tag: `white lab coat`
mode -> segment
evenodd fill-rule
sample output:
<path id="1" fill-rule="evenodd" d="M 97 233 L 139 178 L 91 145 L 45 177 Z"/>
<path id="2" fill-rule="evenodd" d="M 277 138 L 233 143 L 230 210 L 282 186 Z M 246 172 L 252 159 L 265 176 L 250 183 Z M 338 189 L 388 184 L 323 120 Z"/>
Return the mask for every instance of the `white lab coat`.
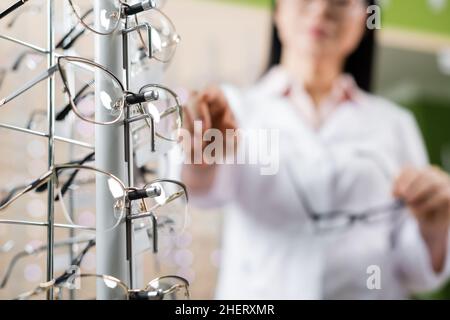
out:
<path id="1" fill-rule="evenodd" d="M 212 189 L 205 195 L 191 197 L 192 203 L 205 207 L 223 206 L 225 219 L 221 264 L 216 298 L 224 299 L 403 299 L 413 292 L 435 289 L 444 283 L 450 272 L 449 254 L 443 273 L 437 275 L 432 269 L 428 252 L 418 230 L 416 220 L 407 212 L 402 224 L 394 225 L 390 219 L 371 225 L 359 224 L 346 231 L 318 235 L 312 231 L 310 220 L 306 217 L 302 202 L 294 190 L 293 181 L 301 185 L 308 201 L 316 210 L 345 209 L 355 211 L 390 203 L 393 180 L 402 167 L 410 164 L 419 167 L 427 165 L 425 149 L 413 116 L 406 111 L 383 99 L 363 92 L 355 87 L 350 100 L 329 100 L 321 119 L 312 119 L 311 105 L 306 94 L 300 90 L 296 91 L 295 99 L 286 97 L 283 92 L 292 80 L 281 68 L 275 68 L 252 88 L 240 91 L 234 87 L 224 86 L 225 93 L 237 119 L 240 128 L 268 128 L 280 130 L 280 166 L 277 175 L 262 176 L 258 165 L 221 165 Z M 372 269 L 379 270 L 381 288 L 367 285 Z M 397 241 L 391 243 L 392 234 Z"/>

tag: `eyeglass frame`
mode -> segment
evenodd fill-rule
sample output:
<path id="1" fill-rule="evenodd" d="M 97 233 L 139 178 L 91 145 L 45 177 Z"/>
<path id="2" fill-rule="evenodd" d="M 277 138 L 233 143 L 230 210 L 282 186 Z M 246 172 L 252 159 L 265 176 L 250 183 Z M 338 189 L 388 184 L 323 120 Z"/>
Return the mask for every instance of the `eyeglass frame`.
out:
<path id="1" fill-rule="evenodd" d="M 4 289 L 8 283 L 10 277 L 15 266 L 19 260 L 19 259 L 40 253 L 48 249 L 48 245 L 43 245 L 29 250 L 25 249 L 19 252 L 12 257 L 9 263 L 3 276 L 0 281 L 0 289 Z M 74 237 L 76 238 L 70 238 L 66 240 L 58 241 L 54 243 L 54 248 L 76 245 L 74 244 L 81 244 L 92 241 L 92 238 Z"/>
<path id="2" fill-rule="evenodd" d="M 152 58 L 163 63 L 167 63 L 170 62 L 175 54 L 177 47 L 167 60 L 163 60 L 158 58 L 153 55 L 153 51 L 152 44 L 152 36 L 151 32 L 153 27 L 150 23 L 146 22 L 140 22 L 139 17 L 135 14 L 134 19 L 136 26 L 147 26 L 147 30 L 146 28 L 149 43 L 149 47 L 145 46 L 145 42 L 139 28 L 136 31 L 138 32 L 138 36 L 141 42 L 142 46 L 145 50 L 148 50 L 147 55 L 150 59 Z M 154 8 L 153 11 L 155 11 L 163 17 L 172 28 L 175 32 L 174 39 L 171 39 L 177 46 L 181 39 L 180 36 L 176 31 L 176 27 L 170 18 L 163 12 L 157 8 Z"/>
<path id="3" fill-rule="evenodd" d="M 382 214 L 390 217 L 394 212 L 406 210 L 406 205 L 403 200 L 397 199 L 391 203 L 371 208 L 357 212 L 353 212 L 349 210 L 337 210 L 325 212 L 319 212 L 313 209 L 308 200 L 300 183 L 294 181 L 293 174 L 293 170 L 289 164 L 287 166 L 289 172 L 288 174 L 295 192 L 300 200 L 307 216 L 313 224 L 317 231 L 320 232 L 334 230 L 340 230 L 351 227 L 357 222 L 363 222 L 367 221 L 376 214 Z M 339 227 L 320 227 L 319 223 L 325 221 L 331 221 L 331 219 L 342 218 L 344 215 L 346 218 L 346 224 Z"/>
<path id="4" fill-rule="evenodd" d="M 83 278 L 91 277 L 115 283 L 121 288 L 126 295 L 127 300 L 162 300 L 165 296 L 174 292 L 177 290 L 182 289 L 186 290 L 187 298 L 190 299 L 189 282 L 185 279 L 179 276 L 174 275 L 158 277 L 150 281 L 147 285 L 145 289 L 131 289 L 121 280 L 112 276 L 96 274 L 79 274 L 71 276 L 74 278 L 76 277 Z M 48 281 L 50 282 L 41 283 L 38 287 L 31 291 L 26 292 L 18 296 L 15 300 L 26 300 L 52 289 L 60 288 L 66 285 L 66 282 L 61 285 L 57 285 L 55 280 Z M 156 294 L 151 298 L 149 294 L 153 292 L 149 290 L 152 282 L 160 281 L 169 278 L 185 283 L 182 285 L 175 285 L 168 289 L 163 291 L 162 290 L 152 291 Z M 137 294 L 146 293 L 148 299 L 141 299 Z M 149 299 L 154 297 L 156 299 Z"/>
<path id="5" fill-rule="evenodd" d="M 143 199 L 161 195 L 159 191 L 152 187 L 153 184 L 165 182 L 175 184 L 181 187 L 186 198 L 186 205 L 188 204 L 189 198 L 186 186 L 182 182 L 170 179 L 157 179 L 150 182 L 142 188 L 126 187 L 122 181 L 114 175 L 103 170 L 98 169 L 94 167 L 76 164 L 65 164 L 63 165 L 57 165 L 26 186 L 22 191 L 14 195 L 7 201 L 0 206 L 0 211 L 5 209 L 24 195 L 45 185 L 54 175 L 58 176 L 58 171 L 75 169 L 68 181 L 61 186 L 57 185 L 58 190 L 59 189 L 57 197 L 58 198 L 63 196 L 63 188 L 68 189 L 67 185 L 71 184 L 79 170 L 90 170 L 104 175 L 112 179 L 118 183 L 124 192 L 123 198 L 125 201 L 123 208 L 126 212 L 117 222 L 113 227 L 107 230 L 112 230 L 117 227 L 120 223 L 125 222 L 127 226 L 127 258 L 131 258 L 133 254 L 131 245 L 132 241 L 132 221 L 139 219 L 151 217 L 153 226 L 153 252 L 157 252 L 158 235 L 157 228 L 157 216 L 152 212 L 164 205 L 160 205 L 156 208 L 152 208 L 148 209 Z M 131 201 L 140 200 L 144 213 L 135 215 L 131 211 Z M 88 228 L 83 226 L 78 226 L 66 217 L 74 228 Z M 172 194 L 164 204 L 171 202 Z"/>
<path id="6" fill-rule="evenodd" d="M 121 81 L 111 72 L 103 66 L 89 59 L 72 56 L 58 56 L 56 64 L 48 69 L 43 73 L 32 80 L 19 89 L 0 101 L 0 108 L 52 75 L 58 71 L 61 77 L 66 94 L 67 94 L 73 110 L 78 117 L 87 122 L 98 125 L 113 125 L 123 121 L 124 110 L 127 105 L 134 104 L 139 104 L 147 99 L 150 101 L 154 98 L 149 95 L 146 96 L 142 94 L 136 94 L 126 90 L 125 89 Z M 61 66 L 61 61 L 65 61 L 90 65 L 91 67 L 100 69 L 108 75 L 119 85 L 120 89 L 123 93 L 123 96 L 117 108 L 121 110 L 116 119 L 110 121 L 100 122 L 88 119 L 81 115 L 74 104 L 72 93 L 69 89 L 69 82 L 65 74 L 65 70 Z M 151 118 L 151 115 L 146 115 L 146 117 Z M 129 119 L 126 121 L 133 121 L 133 119 Z"/>

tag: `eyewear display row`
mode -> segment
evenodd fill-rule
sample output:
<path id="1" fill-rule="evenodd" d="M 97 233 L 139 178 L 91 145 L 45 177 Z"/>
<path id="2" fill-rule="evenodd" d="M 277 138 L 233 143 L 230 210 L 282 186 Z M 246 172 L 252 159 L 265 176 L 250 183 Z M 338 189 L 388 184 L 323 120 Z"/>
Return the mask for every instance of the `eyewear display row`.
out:
<path id="1" fill-rule="evenodd" d="M 158 252 L 158 233 L 165 232 L 174 235 L 183 232 L 187 219 L 188 194 L 185 186 L 181 182 L 168 179 L 155 179 L 141 187 L 128 187 L 116 175 L 85 164 L 94 160 L 95 153 L 91 153 L 80 160 L 53 166 L 37 179 L 26 185 L 20 185 L 7 192 L 0 200 L 0 212 L 12 212 L 6 209 L 20 205 L 20 200 L 30 193 L 43 194 L 52 185 L 51 199 L 61 210 L 56 212 L 55 219 L 64 218 L 68 224 L 54 223 L 52 227 L 79 230 L 94 231 L 98 234 L 110 232 L 125 223 L 126 237 L 126 258 L 131 263 L 133 255 L 133 233 L 143 229 L 152 245 L 153 252 Z M 59 110 L 54 120 L 63 121 L 72 112 L 81 120 L 95 125 L 114 126 L 124 125 L 126 138 L 131 133 L 136 134 L 130 124 L 136 122 L 142 122 L 136 135 L 146 137 L 155 153 L 155 140 L 160 139 L 174 144 L 178 142 L 179 130 L 182 125 L 182 111 L 178 96 L 170 89 L 158 84 L 147 84 L 136 92 L 129 91 L 115 75 L 106 68 L 92 60 L 71 55 L 56 55 L 57 63 L 22 87 L 0 100 L 1 108 L 41 82 L 59 73 L 68 104 Z M 172 58 L 180 39 L 172 22 L 160 9 L 166 1 L 142 1 L 134 5 L 129 5 L 122 1 L 111 1 L 108 6 L 97 12 L 91 8 L 93 2 L 87 1 L 66 0 L 78 21 L 56 45 L 56 49 L 69 50 L 84 35 L 90 32 L 100 35 L 109 35 L 120 31 L 124 41 L 124 58 L 131 51 L 137 58 L 130 61 L 132 66 L 139 65 L 143 71 L 150 58 L 167 64 Z M 74 266 L 79 268 L 87 252 L 97 244 L 94 238 L 70 238 L 34 250 L 22 252 L 13 257 L 1 282 L 1 288 L 5 286 L 17 261 L 31 253 L 46 251 L 52 256 L 54 248 L 88 243 L 79 255 L 73 259 L 71 268 L 67 269 L 62 275 L 19 296 L 18 299 L 50 298 L 57 299 L 74 298 L 91 299 L 99 289 L 108 296 L 120 299 L 157 300 L 171 298 L 189 299 L 188 282 L 179 276 L 166 276 L 152 280 L 142 289 L 129 288 L 123 281 L 109 275 L 93 274 L 80 274 L 73 271 Z M 93 204 L 98 190 L 102 191 L 102 199 L 109 203 L 110 216 L 102 217 L 102 222 L 93 221 L 83 216 L 87 208 Z M 50 52 L 4 35 L 0 37 L 32 49 L 22 52 L 10 69 L 15 72 L 31 53 L 43 58 Z M 7 26 L 12 27 L 26 1 L 18 1 L 0 14 L 0 20 L 14 12 L 18 13 Z M 13 220 L 0 220 L 0 223 L 50 227 L 49 223 Z M 34 112 L 26 127 L 32 128 L 40 112 Z M 0 85 L 10 70 L 3 68 L 0 73 Z M 130 51 L 129 36 L 134 42 Z M 97 113 L 95 107 L 104 109 Z M 132 265 L 129 273 L 132 280 Z M 8 250 L 6 245 L 1 249 Z"/>

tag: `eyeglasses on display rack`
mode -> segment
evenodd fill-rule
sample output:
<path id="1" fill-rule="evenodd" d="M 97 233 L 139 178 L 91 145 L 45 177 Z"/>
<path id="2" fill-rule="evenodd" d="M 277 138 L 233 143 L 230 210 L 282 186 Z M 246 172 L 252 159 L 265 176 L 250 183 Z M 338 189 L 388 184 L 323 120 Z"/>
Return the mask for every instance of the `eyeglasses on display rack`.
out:
<path id="1" fill-rule="evenodd" d="M 54 295 L 54 299 L 59 300 L 71 299 L 74 297 L 84 299 L 94 299 L 95 290 L 101 288 L 107 291 L 116 297 L 123 299 L 123 297 L 130 300 L 172 300 L 189 299 L 189 284 L 187 280 L 178 276 L 166 276 L 155 279 L 148 283 L 144 289 L 138 289 L 130 290 L 123 282 L 116 278 L 110 276 L 93 274 L 81 274 L 77 273 L 85 256 L 96 244 L 95 239 L 83 238 L 74 238 L 54 244 L 60 246 L 87 243 L 86 247 L 72 260 L 70 268 L 66 270 L 63 274 L 51 281 L 40 285 L 33 290 L 20 295 L 17 299 L 21 300 L 36 299 L 45 299 L 48 289 L 53 288 Z M 16 255 L 12 262 L 7 269 L 8 271 L 2 282 L 6 282 L 16 261 L 23 256 Z M 46 250 L 45 245 L 33 251 Z M 23 255 L 29 255 L 33 253 L 27 252 Z"/>
<path id="2" fill-rule="evenodd" d="M 184 278 L 177 276 L 165 276 L 157 278 L 151 281 L 142 289 L 129 289 L 125 283 L 114 277 L 106 275 L 90 274 L 75 274 L 68 277 L 68 281 L 56 283 L 55 280 L 42 284 L 33 290 L 20 295 L 16 300 L 44 299 L 50 289 L 53 289 L 54 300 L 63 300 L 68 299 L 72 291 L 79 297 L 84 300 L 95 300 L 95 290 L 102 290 L 102 292 L 108 292 L 109 296 L 117 297 L 117 299 L 136 300 L 186 300 L 190 298 L 189 289 L 189 282 Z"/>
<path id="3" fill-rule="evenodd" d="M 42 245 L 37 247 L 28 246 L 23 250 L 14 255 L 8 264 L 5 271 L 3 276 L 0 281 L 0 289 L 4 289 L 8 284 L 14 269 L 20 260 L 30 256 L 37 255 L 40 253 L 47 251 L 48 247 L 47 245 Z M 88 243 L 94 240 L 95 236 L 80 236 L 78 237 L 70 238 L 63 240 L 54 242 L 54 248 L 61 248 Z"/>
<path id="4" fill-rule="evenodd" d="M 56 59 L 56 64 L 0 101 L 0 108 L 58 72 L 62 81 L 67 104 L 56 112 L 54 88 L 49 88 L 48 111 L 46 115 L 49 131 L 49 135 L 31 130 L 40 122 L 43 115 L 42 111 L 33 112 L 27 124 L 27 129 L 5 125 L 3 127 L 49 138 L 49 159 L 55 158 L 51 141 L 59 139 L 53 132 L 55 121 L 64 121 L 72 111 L 78 119 L 96 125 L 108 125 L 115 128 L 124 127 L 125 139 L 124 151 L 128 177 L 128 186 L 112 173 L 84 164 L 94 160 L 95 153 L 91 153 L 82 159 L 58 165 L 52 159 L 49 164 L 50 169 L 29 184 L 19 186 L 6 191 L 0 199 L 0 213 L 10 213 L 23 205 L 20 200 L 30 193 L 48 193 L 48 219 L 44 222 L 0 220 L 0 224 L 14 224 L 32 226 L 43 226 L 47 228 L 47 246 L 21 251 L 12 258 L 0 285 L 5 286 L 18 259 L 40 252 L 47 251 L 47 280 L 54 279 L 17 298 L 22 299 L 46 298 L 51 299 L 95 298 L 99 290 L 119 299 L 142 300 L 184 299 L 189 298 L 189 283 L 179 276 L 164 276 L 151 281 L 141 289 L 134 287 L 133 232 L 143 230 L 149 241 L 143 239 L 146 247 L 140 246 L 138 250 L 145 251 L 153 245 L 153 252 L 158 253 L 158 233 L 177 234 L 184 231 L 187 222 L 188 194 L 185 186 L 180 182 L 168 179 L 153 180 L 142 187 L 134 187 L 131 154 L 136 151 L 126 139 L 134 139 L 140 143 L 147 143 L 150 136 L 153 153 L 156 139 L 177 143 L 182 125 L 182 111 L 178 96 L 171 90 L 159 84 L 149 84 L 134 92 L 128 90 L 131 65 L 136 70 L 146 71 L 150 61 L 170 62 L 180 40 L 172 22 L 160 9 L 166 1 L 141 1 L 134 5 L 128 5 L 125 1 L 113 0 L 92 10 L 92 1 L 66 0 L 78 22 L 54 45 L 51 39 L 48 50 L 2 35 L 0 37 L 32 49 L 23 52 L 14 63 L 12 71 L 18 70 L 22 64 L 35 56 L 41 59 L 50 56 Z M 80 267 L 83 259 L 89 251 L 97 245 L 94 237 L 75 238 L 72 229 L 95 231 L 97 236 L 115 229 L 122 223 L 126 224 L 126 256 L 117 259 L 126 259 L 129 264 L 129 286 L 121 279 L 105 274 L 77 274 L 71 267 Z M 68 56 L 55 53 L 55 49 L 67 50 L 73 49 L 76 42 L 90 32 L 100 35 L 122 36 L 123 64 L 125 71 L 125 85 L 109 70 L 94 61 L 76 56 L 77 47 Z M 71 261 L 73 265 L 56 279 L 53 274 L 54 248 L 71 247 L 71 257 L 78 248 L 73 246 L 85 243 L 86 247 Z M 0 19 L 15 12 L 7 27 L 12 27 L 21 13 L 32 11 L 31 7 L 20 9 L 28 0 L 18 1 L 0 14 Z M 72 238 L 54 242 L 54 228 L 70 229 Z M 54 37 L 54 18 L 51 13 L 55 4 L 50 1 L 47 8 L 49 37 Z M 96 214 L 98 201 L 101 201 L 100 216 Z M 67 142 L 82 145 L 78 141 L 66 138 Z M 104 131 L 98 127 L 101 139 Z M 65 220 L 68 224 L 61 224 L 59 220 Z M 1 249 L 9 250 L 6 244 Z M 98 108 L 103 108 L 102 112 L 96 112 Z"/>
<path id="5" fill-rule="evenodd" d="M 6 191 L 2 190 L 1 194 L 0 203 L 0 207 L 4 205 L 10 201 L 16 194 L 23 190 L 27 188 L 28 185 L 20 185 L 14 187 L 10 190 Z M 80 160 L 76 160 L 66 163 L 66 165 L 83 165 L 88 162 L 91 162 L 95 160 L 95 151 L 87 155 Z M 74 180 L 77 174 L 77 171 L 73 171 L 75 172 L 67 179 L 67 181 L 62 188 L 62 193 L 64 194 L 70 186 L 70 185 Z M 48 185 L 44 184 L 34 190 L 38 193 L 41 193 L 47 190 L 47 186 Z"/>
<path id="6" fill-rule="evenodd" d="M 95 16 L 91 7 L 84 11 L 85 4 L 92 5 L 91 1 L 73 0 L 67 0 L 79 22 L 85 29 L 80 31 L 74 35 L 75 31 L 79 29 L 78 25 L 74 26 L 69 32 L 58 44 L 57 48 L 67 49 L 71 47 L 76 40 L 84 34 L 86 29 L 100 35 L 109 35 L 116 31 L 119 27 L 122 18 L 134 16 L 135 25 L 127 30 L 123 30 L 124 33 L 138 31 L 138 38 L 142 46 L 146 48 L 148 57 L 156 59 L 163 62 L 168 62 L 173 57 L 177 45 L 180 39 L 171 20 L 163 13 L 159 9 L 164 5 L 165 1 L 161 1 L 147 0 L 131 6 L 119 0 L 113 1 L 112 5 L 110 9 L 99 12 L 99 22 L 97 26 L 94 22 Z M 23 0 L 18 2 L 0 14 L 0 19 L 14 11 L 24 4 Z M 137 14 L 147 12 L 145 11 L 153 12 L 140 20 L 137 18 Z M 147 32 L 147 36 L 143 37 L 142 28 Z"/>
<path id="7" fill-rule="evenodd" d="M 139 105 L 136 110 L 142 115 L 125 121 L 131 122 L 140 120 L 144 120 L 150 132 L 152 151 L 155 151 L 155 126 L 158 126 L 157 137 L 177 142 L 182 124 L 182 107 L 176 94 L 169 89 L 160 85 L 147 85 L 141 88 L 138 94 L 125 91 L 124 86 L 118 78 L 105 68 L 90 60 L 77 57 L 63 56 L 58 58 L 56 65 L 46 71 L 24 86 L 0 101 L 0 108 L 5 105 L 50 76 L 58 70 L 64 86 L 64 90 L 68 97 L 69 104 L 57 114 L 57 119 L 64 119 L 70 109 L 81 119 L 94 124 L 105 125 L 112 125 L 124 120 L 124 109 L 126 105 Z M 94 109 L 95 101 L 100 101 L 101 105 L 109 114 L 108 119 L 96 119 Z M 68 71 L 74 74 L 70 85 L 66 75 Z M 101 85 L 100 90 L 96 90 L 97 85 Z M 141 105 L 145 102 L 154 102 L 154 104 L 149 103 Z M 107 87 L 108 91 L 102 89 Z"/>
<path id="8" fill-rule="evenodd" d="M 155 151 L 154 141 L 161 140 L 168 142 L 168 149 L 180 142 L 180 133 L 183 121 L 182 107 L 179 99 L 175 92 L 161 85 L 147 85 L 140 89 L 140 93 L 146 93 L 151 92 L 159 98 L 151 102 L 144 103 L 136 107 L 139 114 L 148 114 L 151 118 L 143 119 L 147 122 L 143 125 L 138 125 L 132 128 L 133 137 L 135 142 L 134 148 L 139 148 L 152 143 L 152 151 Z M 90 86 L 94 83 L 83 86 L 73 99 L 75 105 L 82 105 L 84 104 L 93 105 L 95 100 L 95 91 Z M 29 120 L 27 121 L 26 128 L 32 130 L 39 128 L 46 122 L 46 111 L 38 110 L 31 113 Z M 64 121 L 73 109 L 72 104 L 68 103 L 67 105 L 59 109 L 55 117 L 56 122 Z M 95 114 L 92 106 L 90 114 L 90 118 L 94 118 Z M 165 153 L 165 149 L 160 148 L 157 153 Z"/>
<path id="9" fill-rule="evenodd" d="M 131 6 L 122 1 L 118 0 L 111 1 L 111 7 L 107 10 L 100 11 L 99 24 L 96 28 L 93 25 L 92 20 L 84 16 L 81 10 L 86 3 L 92 3 L 91 1 L 75 0 L 67 0 L 74 13 L 84 26 L 97 34 L 106 35 L 113 33 L 119 26 L 122 18 L 134 15 L 143 11 L 155 8 L 158 4 L 162 4 L 161 1 L 146 0 Z M 23 6 L 23 5 L 30 0 L 19 0 L 9 7 L 0 13 L 0 19 L 2 19 Z"/>
<path id="10" fill-rule="evenodd" d="M 153 6 L 145 15 L 139 18 L 136 15 L 132 21 L 134 26 L 140 26 L 149 25 L 151 29 L 151 42 L 148 41 L 149 38 L 142 35 L 142 30 L 138 28 L 140 42 L 137 47 L 137 51 L 145 51 L 146 57 L 150 56 L 162 62 L 169 62 L 175 52 L 176 47 L 180 41 L 180 37 L 177 33 L 173 23 L 163 12 L 159 10 L 159 6 Z M 93 31 L 92 28 L 94 24 L 94 8 L 89 8 L 84 13 L 79 16 L 78 21 L 57 43 L 55 47 L 57 49 L 67 50 L 73 47 L 76 42 L 85 34 Z M 152 48 L 151 53 L 149 52 L 149 48 Z"/>
<path id="11" fill-rule="evenodd" d="M 180 37 L 177 33 L 172 22 L 163 12 L 158 9 L 158 4 L 146 12 L 146 15 L 138 19 L 135 14 L 130 27 L 122 31 L 125 35 L 132 34 L 136 53 L 132 56 L 131 63 L 133 67 L 135 75 L 140 73 L 150 68 L 150 60 L 154 59 L 161 62 L 166 63 L 170 62 L 175 53 Z M 60 49 L 67 50 L 73 47 L 77 40 L 88 31 L 94 31 L 86 26 L 87 24 L 92 26 L 93 22 L 94 10 L 91 8 L 81 15 L 78 23 L 56 44 L 56 49 Z M 22 52 L 14 62 L 12 66 L 12 71 L 17 71 L 21 65 L 25 60 L 34 69 L 44 58 L 47 51 L 34 46 L 4 35 L 0 35 L 0 38 L 14 42 L 28 47 L 28 50 Z M 1 81 L 8 70 L 5 69 L 0 76 Z M 147 37 L 142 33 L 147 31 Z"/>
<path id="12" fill-rule="evenodd" d="M 158 239 L 157 237 L 158 231 L 174 233 L 176 228 L 181 230 L 185 222 L 179 223 L 178 227 L 175 226 L 175 221 L 166 216 L 162 216 L 162 220 L 166 222 L 160 222 L 156 216 L 149 214 L 151 216 L 152 222 L 148 224 L 144 222 L 134 226 L 134 231 L 146 231 L 147 237 L 152 243 L 152 249 L 153 253 L 158 253 Z M 83 260 L 86 255 L 96 244 L 95 235 L 83 234 L 82 235 L 55 242 L 53 246 L 57 248 L 71 247 L 87 243 L 86 247 L 82 250 L 78 256 L 71 262 L 71 266 L 75 266 L 80 267 Z M 4 289 L 8 284 L 12 274 L 15 268 L 21 260 L 27 257 L 37 255 L 48 250 L 48 245 L 41 245 L 37 247 L 27 246 L 21 251 L 15 254 L 10 260 L 0 281 L 0 289 Z M 65 271 L 63 275 L 59 276 L 55 281 L 57 285 L 67 280 L 73 273 L 72 269 Z M 0 247 L 0 253 L 5 253 L 10 251 L 14 245 L 14 241 L 8 241 Z"/>
<path id="13" fill-rule="evenodd" d="M 134 94 L 126 91 L 118 78 L 102 66 L 88 59 L 78 57 L 66 56 L 60 56 L 57 60 L 57 64 L 47 70 L 24 86 L 0 101 L 0 107 L 6 104 L 16 98 L 42 81 L 48 78 L 58 71 L 63 82 L 64 90 L 67 94 L 73 110 L 80 118 L 91 123 L 103 125 L 114 124 L 121 120 L 123 115 L 125 104 L 133 105 L 147 101 L 154 100 L 158 98 L 155 93 L 149 92 L 142 94 Z M 83 86 L 92 82 L 92 86 L 99 85 L 103 87 L 110 86 L 109 93 L 101 89 L 98 98 L 101 103 L 102 107 L 109 111 L 109 115 L 110 119 L 101 120 L 97 120 L 92 115 L 92 106 L 90 105 L 88 110 L 74 101 L 77 90 L 69 87 Z M 73 73 L 75 78 L 74 84 L 70 86 L 66 75 L 69 71 Z M 92 81 L 93 78 L 98 78 L 97 82 Z"/>
<path id="14" fill-rule="evenodd" d="M 145 7 L 145 9 L 136 13 L 136 9 L 130 10 L 128 16 L 132 16 L 131 21 L 131 26 L 122 32 L 127 33 L 133 31 L 137 31 L 137 38 L 139 41 L 138 49 L 144 49 L 148 58 L 153 58 L 161 62 L 166 63 L 170 61 L 173 57 L 180 41 L 180 37 L 177 33 L 174 25 L 170 18 L 159 9 L 164 5 L 165 1 L 150 1 L 144 5 L 134 5 L 129 8 L 138 8 Z M 72 34 L 72 41 L 65 44 L 65 48 L 69 47 L 87 30 L 91 31 L 98 34 L 106 34 L 92 28 L 94 25 L 92 9 L 82 15 L 79 13 L 76 14 L 79 20 L 85 29 L 80 31 L 75 35 Z M 58 45 L 64 44 L 67 40 L 68 35 Z M 142 28 L 148 33 L 145 37 L 143 34 Z M 79 29 L 75 25 L 74 29 Z"/>
<path id="15" fill-rule="evenodd" d="M 93 20 L 92 16 L 94 15 L 94 9 L 92 8 L 85 12 L 74 26 L 60 39 L 55 46 L 56 49 L 68 50 L 73 47 L 77 40 L 85 34 L 88 29 L 81 24 L 81 21 L 85 20 L 85 19 L 89 21 Z"/>
<path id="16" fill-rule="evenodd" d="M 149 198 L 148 204 L 143 203 L 141 207 L 148 211 L 143 213 L 129 216 L 131 220 L 147 218 L 153 215 L 159 215 L 165 219 L 169 219 L 183 230 L 186 219 L 188 198 L 186 188 L 183 184 L 177 181 L 164 179 L 155 180 L 141 188 L 127 188 L 120 179 L 111 174 L 93 167 L 78 165 L 59 165 L 45 173 L 39 178 L 22 189 L 17 191 L 0 206 L 0 211 L 4 210 L 26 194 L 42 187 L 53 177 L 55 182 L 56 197 L 54 201 L 60 204 L 64 217 L 70 225 L 82 228 L 94 228 L 98 231 L 110 231 L 125 221 L 126 211 L 129 202 Z M 70 204 L 75 200 L 92 197 L 99 185 L 107 191 L 107 195 L 111 201 L 111 214 L 109 223 L 105 223 L 103 229 L 98 229 L 95 222 L 89 220 L 85 221 L 80 218 L 81 214 L 69 212 Z M 76 209 L 82 210 L 86 204 L 80 203 Z"/>
<path id="17" fill-rule="evenodd" d="M 159 190 L 155 193 L 155 197 L 150 198 L 141 203 L 139 210 L 140 214 L 133 215 L 129 217 L 130 220 L 145 219 L 148 224 L 143 224 L 144 227 L 149 225 L 147 234 L 152 237 L 154 252 L 158 252 L 158 232 L 169 233 L 173 235 L 179 234 L 184 230 L 186 223 L 188 214 L 187 209 L 188 197 L 185 185 L 175 180 L 162 179 L 155 180 L 143 187 L 140 192 L 145 196 L 148 195 L 148 190 Z M 62 206 L 66 217 L 68 215 L 66 208 L 70 201 L 80 195 L 87 194 L 93 190 L 94 176 L 87 178 L 87 173 L 78 169 L 69 171 L 70 174 L 63 174 L 58 180 L 58 190 L 56 201 L 63 199 L 65 205 Z M 20 185 L 2 193 L 6 194 L 0 199 L 0 209 L 10 203 L 22 194 L 28 192 L 30 185 Z M 80 160 L 76 160 L 65 164 L 68 165 L 74 165 L 81 166 L 88 162 L 94 161 L 95 153 L 92 152 Z M 35 186 L 34 192 L 41 193 L 47 190 L 47 183 L 39 183 L 40 186 Z M 93 228 L 94 226 L 76 224 L 81 228 Z M 73 223 L 73 218 L 69 218 L 69 222 Z"/>
<path id="18" fill-rule="evenodd" d="M 172 146 L 180 142 L 180 134 L 183 123 L 183 113 L 180 100 L 177 94 L 173 91 L 163 86 L 156 84 L 149 84 L 142 87 L 138 92 L 145 95 L 148 92 L 158 92 L 158 99 L 142 103 L 139 107 L 145 109 L 141 111 L 152 115 L 155 130 L 152 131 L 152 141 L 156 141 L 158 139 L 167 142 Z M 139 124 L 133 129 L 136 145 L 136 147 L 146 143 L 146 136 L 145 127 Z"/>
<path id="19" fill-rule="evenodd" d="M 161 11 L 157 9 L 144 12 L 138 16 L 136 15 L 132 20 L 135 26 L 146 25 L 150 26 L 150 36 L 145 37 L 143 34 L 141 29 L 138 29 L 135 37 L 137 36 L 141 45 L 139 49 L 145 51 L 148 57 L 153 58 L 164 63 L 171 61 L 176 52 L 177 47 L 182 38 L 177 34 L 176 29 L 172 21 Z"/>
<path id="20" fill-rule="evenodd" d="M 148 137 L 148 132 L 143 130 L 147 128 L 151 128 L 151 142 L 158 138 L 175 143 L 179 143 L 180 129 L 182 128 L 183 118 L 181 103 L 177 94 L 167 87 L 157 84 L 149 84 L 142 87 L 137 95 L 145 97 L 152 97 L 152 99 L 148 99 L 144 102 L 140 102 L 136 109 L 140 114 L 151 116 L 145 119 L 146 125 L 137 126 L 133 131 L 139 135 L 139 131 L 145 135 L 144 142 L 147 143 Z M 57 113 L 56 117 L 56 121 L 63 121 L 75 105 L 93 104 L 95 100 L 95 94 L 94 81 L 91 82 L 81 87 L 72 100 L 74 102 L 68 104 Z M 94 115 L 93 108 L 91 108 L 91 113 L 89 118 L 93 119 Z"/>

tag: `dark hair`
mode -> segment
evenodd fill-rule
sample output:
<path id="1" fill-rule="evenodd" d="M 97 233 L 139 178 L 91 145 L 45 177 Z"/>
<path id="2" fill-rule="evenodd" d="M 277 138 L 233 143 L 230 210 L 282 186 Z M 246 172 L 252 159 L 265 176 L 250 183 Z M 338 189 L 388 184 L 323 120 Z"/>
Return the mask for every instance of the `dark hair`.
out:
<path id="1" fill-rule="evenodd" d="M 365 34 L 357 49 L 348 57 L 345 65 L 344 72 L 351 74 L 360 88 L 366 91 L 370 92 L 372 88 L 373 64 L 375 56 L 375 29 L 367 29 Z M 269 59 L 269 68 L 279 64 L 281 60 L 282 46 L 275 23 L 273 23 L 272 32 L 272 41 Z M 367 0 L 367 4 L 371 5 L 375 4 L 375 0 Z M 274 12 L 275 10 L 276 0 L 272 0 Z"/>

